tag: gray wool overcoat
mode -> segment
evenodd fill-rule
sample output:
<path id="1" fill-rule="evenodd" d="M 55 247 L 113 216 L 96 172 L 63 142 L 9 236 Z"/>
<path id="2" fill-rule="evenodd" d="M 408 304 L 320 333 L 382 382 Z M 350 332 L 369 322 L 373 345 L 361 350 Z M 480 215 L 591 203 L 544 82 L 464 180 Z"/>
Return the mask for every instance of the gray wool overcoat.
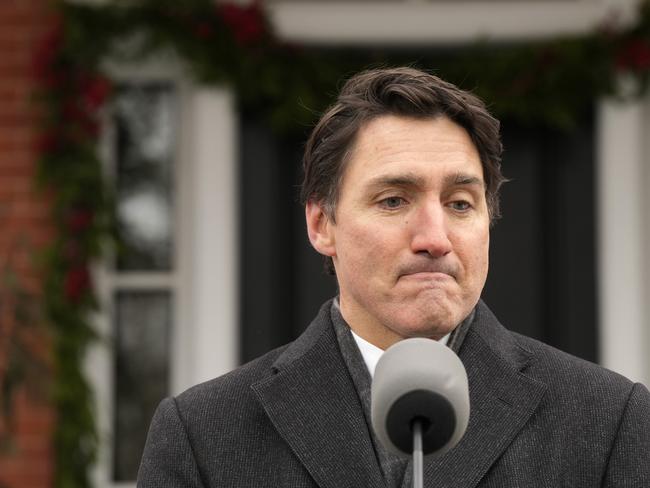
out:
<path id="1" fill-rule="evenodd" d="M 297 340 L 223 376 L 193 388 L 160 404 L 152 421 L 138 477 L 138 488 L 292 487 L 305 488 L 385 487 L 358 395 L 341 355 L 331 321 L 329 301 L 304 333 Z M 468 429 L 458 446 L 440 458 L 425 460 L 425 487 L 436 488 L 635 487 L 650 488 L 650 394 L 646 388 L 611 372 L 503 328 L 481 301 L 459 352 L 469 377 L 471 413 Z"/>

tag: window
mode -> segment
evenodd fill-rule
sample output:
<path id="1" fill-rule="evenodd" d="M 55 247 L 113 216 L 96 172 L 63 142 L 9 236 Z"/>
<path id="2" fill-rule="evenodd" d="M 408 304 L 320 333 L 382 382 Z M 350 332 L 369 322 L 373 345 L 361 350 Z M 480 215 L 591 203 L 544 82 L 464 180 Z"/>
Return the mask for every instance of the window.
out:
<path id="1" fill-rule="evenodd" d="M 177 267 L 174 221 L 175 189 L 174 182 L 176 135 L 175 127 L 178 116 L 176 90 L 171 83 L 126 83 L 119 88 L 114 100 L 111 124 L 113 128 L 112 146 L 116 220 L 118 241 L 111 271 L 112 328 L 114 361 L 113 380 L 113 460 L 112 473 L 114 481 L 122 482 L 135 480 L 151 417 L 159 401 L 170 393 L 171 338 L 173 329 L 178 326 L 173 313 L 176 294 L 175 286 Z"/>
<path id="2" fill-rule="evenodd" d="M 135 67 L 113 66 L 113 77 L 121 81 L 106 117 L 102 155 L 114 193 L 116 230 L 119 240 L 111 259 L 98 266 L 95 272 L 100 309 L 94 320 L 101 339 L 88 353 L 87 374 L 95 390 L 100 447 L 93 485 L 102 488 L 133 488 L 152 413 L 163 397 L 178 394 L 190 386 L 225 373 L 238 365 L 238 254 L 236 157 L 237 120 L 232 93 L 226 89 L 202 88 L 188 82 L 177 65 L 169 60 Z"/>

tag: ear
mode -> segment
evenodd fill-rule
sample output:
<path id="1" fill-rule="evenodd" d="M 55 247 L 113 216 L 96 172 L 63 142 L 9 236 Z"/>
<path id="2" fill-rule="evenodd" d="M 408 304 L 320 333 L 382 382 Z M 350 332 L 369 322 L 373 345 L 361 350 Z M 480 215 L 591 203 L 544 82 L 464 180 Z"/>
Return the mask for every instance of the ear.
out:
<path id="1" fill-rule="evenodd" d="M 308 201 L 306 205 L 305 210 L 307 229 L 309 239 L 313 247 L 321 254 L 332 257 L 336 254 L 334 230 L 334 224 L 328 216 L 320 203 L 313 201 Z"/>

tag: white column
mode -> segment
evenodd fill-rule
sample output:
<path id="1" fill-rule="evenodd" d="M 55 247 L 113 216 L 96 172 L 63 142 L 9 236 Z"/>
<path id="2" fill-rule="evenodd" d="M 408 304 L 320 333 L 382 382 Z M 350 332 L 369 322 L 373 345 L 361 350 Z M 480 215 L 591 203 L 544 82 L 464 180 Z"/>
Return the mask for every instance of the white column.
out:
<path id="1" fill-rule="evenodd" d="M 184 184 L 185 211 L 180 217 L 182 228 L 187 229 L 184 241 L 185 272 L 179 290 L 181 297 L 179 301 L 185 308 L 178 331 L 178 344 L 185 350 L 178 353 L 178 369 L 181 373 L 174 385 L 174 390 L 182 390 L 193 384 L 213 378 L 229 371 L 237 366 L 239 346 L 238 299 L 238 237 L 237 214 L 238 202 L 236 162 L 237 158 L 237 120 L 233 95 L 229 90 L 201 87 L 190 90 L 182 130 L 185 147 L 182 164 L 189 166 Z"/>
<path id="2" fill-rule="evenodd" d="M 650 347 L 646 330 L 649 324 L 647 302 L 650 297 L 648 291 L 648 253 L 645 229 L 646 217 L 649 211 L 644 193 L 647 188 L 644 166 L 647 158 L 647 120 L 644 103 L 636 101 L 621 102 L 617 100 L 608 99 L 599 102 L 597 135 L 598 145 L 598 189 L 597 193 L 598 217 L 599 290 L 600 318 L 600 358 L 603 365 L 632 379 L 650 385 L 650 366 L 646 358 Z"/>

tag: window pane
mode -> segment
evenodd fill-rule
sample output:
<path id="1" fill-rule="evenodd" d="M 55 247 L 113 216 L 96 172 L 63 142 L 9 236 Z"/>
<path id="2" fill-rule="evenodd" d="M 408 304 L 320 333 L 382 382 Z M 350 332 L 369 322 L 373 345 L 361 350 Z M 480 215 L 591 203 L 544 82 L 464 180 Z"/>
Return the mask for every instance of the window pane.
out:
<path id="1" fill-rule="evenodd" d="M 162 398 L 168 395 L 169 365 L 170 361 L 169 346 L 170 326 L 172 318 L 171 296 L 168 291 L 121 291 L 116 293 L 115 300 L 116 319 L 115 328 L 115 375 L 114 456 L 114 477 L 116 481 L 135 481 L 150 421 L 156 407 Z"/>
<path id="2" fill-rule="evenodd" d="M 119 89 L 115 102 L 114 118 L 116 130 L 116 146 L 117 160 L 116 184 L 118 235 L 121 243 L 116 264 L 119 270 L 167 270 L 171 269 L 172 241 L 173 160 L 175 140 L 176 96 L 171 84 L 157 84 L 125 85 Z"/>

